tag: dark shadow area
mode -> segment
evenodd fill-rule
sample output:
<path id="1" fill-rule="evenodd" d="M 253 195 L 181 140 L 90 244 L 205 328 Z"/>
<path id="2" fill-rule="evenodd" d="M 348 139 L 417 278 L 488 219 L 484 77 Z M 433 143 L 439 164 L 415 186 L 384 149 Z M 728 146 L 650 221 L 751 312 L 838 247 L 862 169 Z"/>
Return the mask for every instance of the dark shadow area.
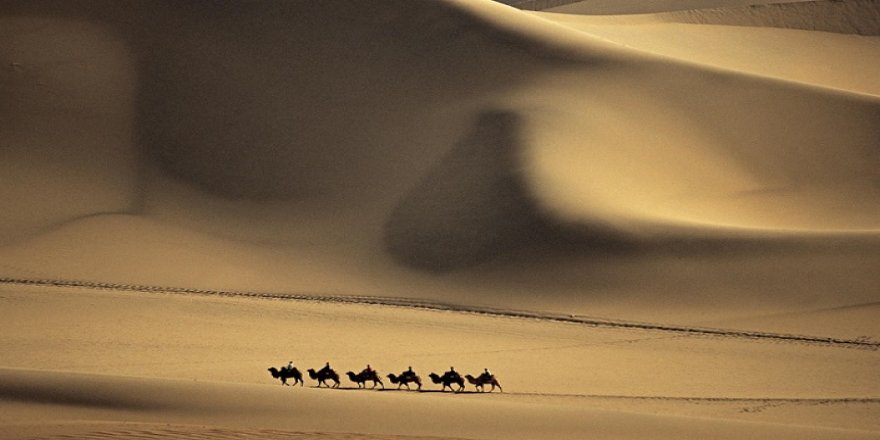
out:
<path id="1" fill-rule="evenodd" d="M 367 186 L 386 175 L 401 148 L 418 148 L 394 139 L 431 122 L 412 115 L 426 106 L 504 89 L 527 78 L 535 64 L 570 63 L 575 55 L 498 25 L 450 3 L 391 0 L 378 3 L 337 0 L 199 2 L 111 0 L 35 0 L 30 2 L 0 1 L 0 14 L 76 20 L 99 25 L 128 46 L 137 64 L 137 114 L 134 129 L 142 164 L 156 162 L 162 171 L 213 194 L 239 199 L 284 200 L 334 196 L 346 188 Z"/>
<path id="2" fill-rule="evenodd" d="M 384 243 L 389 253 L 407 266 L 435 272 L 442 272 L 475 265 L 516 250 L 548 247 L 554 251 L 601 252 L 618 252 L 632 246 L 613 233 L 580 225 L 575 228 L 561 225 L 543 214 L 530 195 L 525 183 L 521 155 L 524 147 L 522 136 L 523 122 L 521 116 L 509 111 L 487 111 L 479 116 L 469 131 L 429 173 L 408 193 L 392 211 L 385 225 Z"/>
<path id="3" fill-rule="evenodd" d="M 367 179 L 379 180 L 402 150 L 419 146 L 402 144 L 398 138 L 429 121 L 412 117 L 421 107 L 508 86 L 522 78 L 530 57 L 546 55 L 532 41 L 489 24 L 454 7 L 437 2 L 383 2 L 379 8 L 375 4 L 323 0 L 319 2 L 275 2 L 171 3 L 161 20 L 165 27 L 144 38 L 140 100 L 139 136 L 146 151 L 170 173 L 214 193 L 233 198 L 266 199 L 301 199 L 333 196 L 350 188 L 374 184 Z M 485 75 L 486 61 L 467 62 L 482 53 L 491 53 L 491 75 Z"/>
<path id="4" fill-rule="evenodd" d="M 96 386 L 89 377 L 83 375 L 84 381 L 64 383 L 57 379 L 51 378 L 43 380 L 36 377 L 27 377 L 23 380 L 15 381 L 4 380 L 0 381 L 0 400 L 27 403 L 35 403 L 49 405 L 59 405 L 78 406 L 86 408 L 93 408 L 140 411 L 149 410 L 157 410 L 167 407 L 157 400 L 145 395 L 145 389 L 138 384 L 128 391 L 110 391 L 106 388 Z"/>

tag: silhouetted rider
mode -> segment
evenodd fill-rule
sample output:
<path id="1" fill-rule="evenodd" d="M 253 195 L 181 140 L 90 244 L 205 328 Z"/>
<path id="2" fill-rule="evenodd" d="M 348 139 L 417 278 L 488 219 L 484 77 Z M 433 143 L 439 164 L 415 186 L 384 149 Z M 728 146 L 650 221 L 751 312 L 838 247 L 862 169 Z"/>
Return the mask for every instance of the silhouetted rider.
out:
<path id="1" fill-rule="evenodd" d="M 326 362 L 325 366 L 321 368 L 318 372 L 319 375 L 328 373 L 333 370 L 332 369 L 330 366 L 329 362 Z"/>
<path id="2" fill-rule="evenodd" d="M 451 380 L 459 380 L 461 377 L 458 372 L 454 371 L 454 367 L 450 367 L 450 370 L 445 373 L 444 372 L 444 376 Z"/>
<path id="3" fill-rule="evenodd" d="M 494 377 L 493 376 L 489 370 L 487 369 L 489 368 L 485 368 L 483 373 L 481 374 L 480 379 L 486 381 L 490 380 Z"/>
<path id="4" fill-rule="evenodd" d="M 401 377 L 406 378 L 414 378 L 416 375 L 411 366 L 409 366 L 408 369 L 401 374 Z"/>

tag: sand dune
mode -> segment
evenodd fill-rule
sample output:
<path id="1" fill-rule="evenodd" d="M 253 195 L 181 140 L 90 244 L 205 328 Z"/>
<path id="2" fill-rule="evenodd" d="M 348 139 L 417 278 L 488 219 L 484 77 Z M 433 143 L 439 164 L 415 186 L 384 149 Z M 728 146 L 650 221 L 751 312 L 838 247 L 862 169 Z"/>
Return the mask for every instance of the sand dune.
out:
<path id="1" fill-rule="evenodd" d="M 293 392 L 279 387 L 181 383 L 164 380 L 136 380 L 112 377 L 80 377 L 72 374 L 54 375 L 46 381 L 47 373 L 4 372 L 2 382 L 14 381 L 20 384 L 17 390 L 3 389 L 4 398 L 18 391 L 29 396 L 28 403 L 51 385 L 53 398 L 39 401 L 63 410 L 64 418 L 97 417 L 110 421 L 121 419 L 133 424 L 110 423 L 106 426 L 55 426 L 80 438 L 132 437 L 167 438 L 202 436 L 209 438 L 248 438 L 322 438 L 409 439 L 460 438 L 461 434 L 483 438 L 531 438 L 538 435 L 559 438 L 579 438 L 583 432 L 599 432 L 610 437 L 651 436 L 655 438 L 678 438 L 700 432 L 720 434 L 719 438 L 765 437 L 786 438 L 877 438 L 872 433 L 850 429 L 822 429 L 684 417 L 668 417 L 645 414 L 627 414 L 574 406 L 560 408 L 554 405 L 524 405 L 513 400 L 490 402 L 462 395 L 450 397 L 408 393 L 352 392 L 304 389 Z M 102 395 L 97 401 L 65 401 L 59 390 Z M 6 404 L 7 416 L 32 417 L 25 405 Z M 126 389 L 124 396 L 135 394 L 151 397 L 132 403 L 118 393 Z M 12 432 L 28 433 L 28 426 L 13 427 Z M 386 434 L 389 425 L 402 434 Z M 204 425 L 211 420 L 217 425 Z"/>
<path id="2" fill-rule="evenodd" d="M 618 15 L 651 13 L 686 10 L 695 10 L 715 8 L 731 9 L 739 6 L 758 5 L 767 3 L 774 4 L 804 1 L 805 0 L 714 0 L 648 0 L 636 2 L 617 2 L 610 0 L 580 1 L 576 0 L 510 0 L 502 2 L 512 4 L 519 8 L 527 10 L 540 10 L 558 11 L 566 13 L 597 15 Z"/>
<path id="3" fill-rule="evenodd" d="M 677 335 L 655 330 L 601 328 L 532 320 L 370 306 L 270 300 L 5 286 L 0 293 L 5 309 L 15 311 L 0 328 L 9 337 L 0 352 L 8 368 L 0 369 L 0 401 L 5 438 L 19 438 L 17 433 L 42 432 L 48 404 L 59 432 L 105 432 L 118 436 L 133 427 L 76 428 L 75 421 L 151 424 L 161 423 L 220 432 L 267 430 L 477 438 L 579 438 L 585 435 L 672 438 L 716 431 L 722 438 L 759 437 L 876 438 L 876 418 L 863 416 L 878 411 L 877 384 L 872 379 L 878 351 L 787 342 Z M 462 372 L 477 371 L 490 362 L 505 388 L 504 394 L 440 394 L 434 384 L 425 384 L 426 393 L 358 390 L 346 380 L 341 391 L 303 387 L 279 387 L 264 369 L 292 356 L 300 368 L 321 365 L 328 358 L 338 370 L 359 369 L 367 362 L 384 374 L 411 366 L 423 375 L 453 365 Z M 89 310 L 88 322 L 69 310 Z"/>
<path id="4" fill-rule="evenodd" d="M 482 279 L 481 290 L 510 292 L 509 285 L 487 283 L 480 263 L 530 260 L 536 269 L 574 255 L 576 278 L 559 272 L 539 280 L 552 292 L 605 290 L 582 278 L 601 276 L 601 269 L 589 270 L 595 256 L 624 255 L 637 270 L 658 261 L 656 251 L 702 265 L 703 248 L 730 265 L 736 256 L 725 249 L 752 249 L 757 259 L 779 260 L 770 274 L 748 269 L 754 277 L 782 278 L 760 293 L 750 286 L 747 294 L 765 298 L 794 275 L 778 269 L 827 254 L 857 255 L 852 270 L 821 275 L 815 290 L 846 285 L 846 295 L 872 298 L 873 242 L 879 210 L 875 182 L 878 108 L 873 98 L 827 89 L 821 79 L 808 86 L 753 69 L 728 70 L 733 62 L 693 64 L 709 50 L 693 48 L 694 56 L 659 57 L 615 42 L 614 30 L 588 32 L 538 19 L 496 4 L 400 4 L 383 13 L 364 14 L 346 4 L 231 5 L 212 11 L 170 5 L 150 12 L 156 21 L 129 27 L 126 16 L 134 6 L 95 4 L 67 12 L 62 5 L 48 4 L 73 18 L 32 18 L 34 26 L 43 30 L 13 41 L 24 58 L 25 49 L 65 38 L 65 32 L 90 36 L 80 51 L 107 44 L 130 48 L 128 53 L 104 52 L 106 77 L 122 82 L 138 71 L 138 88 L 82 104 L 94 112 L 131 105 L 134 141 L 116 145 L 122 166 L 89 160 L 97 155 L 85 148 L 75 153 L 88 167 L 110 169 L 137 191 L 109 206 L 83 201 L 68 209 L 71 199 L 58 192 L 52 198 L 30 197 L 32 185 L 18 179 L 9 198 L 21 205 L 6 223 L 6 241 L 11 243 L 2 262 L 13 274 L 190 287 L 340 291 L 358 293 L 442 296 L 475 284 L 473 279 L 451 285 L 433 272 L 461 271 L 460 278 Z M 55 94 L 20 86 L 18 93 L 37 94 L 22 102 L 46 117 L 33 118 L 44 130 L 14 127 L 40 145 L 53 145 L 47 135 L 85 143 L 50 121 Z M 62 173 L 53 182 L 82 194 L 95 191 Z M 642 283 L 681 284 L 676 276 L 644 280 L 613 290 L 641 290 Z M 182 30 L 169 38 L 154 30 L 174 24 Z M 682 285 L 682 300 L 708 285 Z M 229 275 L 211 273 L 215 264 L 200 264 L 206 254 Z M 632 270 L 612 276 L 615 284 L 633 276 Z M 60 89 L 75 99 L 77 82 Z M 870 58 L 852 70 L 870 73 Z M 794 37 L 779 43 L 791 48 L 804 40 Z M 108 136 L 108 130 L 90 129 L 89 136 Z M 17 26 L 28 26 L 20 14 L 10 18 Z M 229 20 L 237 20 L 237 34 L 228 34 Z M 84 13 L 104 20 L 82 24 Z M 4 163 L 25 170 L 24 159 Z M 177 270 L 185 261 L 195 262 L 189 271 Z M 786 251 L 791 241 L 807 243 Z M 127 216 L 106 216 L 105 212 L 125 212 Z M 20 66 L 37 65 L 18 57 Z"/>
<path id="5" fill-rule="evenodd" d="M 608 17 L 608 21 L 673 22 L 739 26 L 784 28 L 828 32 L 876 36 L 880 31 L 880 16 L 877 12 L 877 0 L 838 1 L 819 1 L 744 1 L 739 8 L 732 2 L 721 2 L 720 6 L 704 2 L 671 2 L 667 4 L 656 2 L 647 9 L 644 4 L 634 3 L 634 9 L 621 9 L 620 4 L 606 5 L 596 2 L 582 2 L 545 9 L 550 12 L 584 14 L 611 13 L 655 13 L 650 15 L 622 17 Z"/>
<path id="6" fill-rule="evenodd" d="M 580 382 L 531 381 L 548 367 L 533 359 L 547 347 L 522 348 L 521 322 L 491 320 L 478 326 L 488 335 L 466 351 L 470 369 L 496 364 L 523 395 L 485 400 L 424 400 L 417 394 L 340 395 L 325 403 L 315 389 L 302 392 L 315 417 L 289 416 L 280 395 L 256 381 L 280 346 L 267 336 L 295 330 L 312 336 L 291 344 L 311 362 L 349 356 L 397 365 L 402 355 L 346 343 L 329 350 L 325 344 L 358 334 L 357 343 L 441 347 L 444 354 L 457 353 L 481 317 L 458 312 L 490 309 L 652 324 L 649 334 L 666 325 L 876 341 L 880 251 L 880 85 L 878 79 L 877 1 L 856 0 L 742 7 L 741 1 L 703 3 L 712 10 L 679 12 L 688 2 L 643 2 L 616 13 L 668 11 L 650 15 L 596 17 L 585 2 L 534 14 L 489 1 L 383 2 L 382 7 L 343 0 L 206 4 L 39 0 L 0 3 L 0 202 L 0 277 L 184 288 L 192 290 L 275 292 L 280 297 L 379 297 L 453 306 L 446 313 L 396 321 L 396 307 L 347 311 L 323 305 L 292 322 L 275 315 L 280 307 L 295 315 L 312 306 L 202 298 L 107 294 L 9 285 L 2 299 L 14 312 L 4 331 L 3 404 L 27 421 L 8 437 L 62 433 L 84 420 L 104 420 L 117 436 L 122 422 L 139 422 L 150 437 L 164 421 L 187 433 L 202 423 L 257 437 L 263 430 L 478 438 L 544 437 L 643 437 L 657 427 L 661 438 L 707 431 L 722 437 L 875 437 L 876 389 L 865 379 L 876 366 L 875 352 L 748 341 L 672 337 L 622 352 L 599 350 L 589 343 L 595 332 L 617 340 L 621 327 L 572 329 L 558 322 L 533 328 L 560 346 L 549 355 L 566 371 L 580 370 Z M 758 399 L 753 408 L 799 398 L 792 412 L 730 417 L 737 398 Z M 612 400 L 619 395 L 717 398 L 727 402 L 720 413 L 681 401 Z M 376 417 L 404 408 L 399 429 L 379 428 L 370 416 L 330 417 L 329 410 L 349 414 L 371 404 Z M 191 317 L 233 325 L 224 342 L 197 342 L 210 333 L 184 334 L 204 323 Z M 33 425 L 48 404 L 63 408 L 64 422 L 44 431 Z M 111 410 L 126 387 L 159 389 L 121 402 L 129 411 Z M 430 411 L 468 421 L 461 430 L 424 418 Z M 268 341 L 244 357 L 217 358 L 213 351 L 243 350 L 259 339 Z M 245 411 L 254 421 L 231 424 L 216 411 Z M 180 363 L 155 365 L 141 358 L 143 350 Z M 206 376 L 194 376 L 183 365 L 196 365 L 209 358 Z M 699 365 L 696 381 L 676 367 L 685 361 Z M 177 313 L 171 305 L 188 301 L 201 306 Z M 50 391 L 67 380 L 74 383 L 67 394 Z M 812 403 L 836 398 L 827 413 Z M 210 386 L 174 381 L 197 378 L 212 381 Z M 59 374 L 41 385 L 42 368 Z M 54 336 L 73 328 L 74 342 Z M 499 423 L 480 423 L 485 410 Z M 138 361 L 114 363 L 114 354 Z M 771 358 L 761 366 L 745 358 Z M 204 310 L 229 306 L 216 316 Z"/>

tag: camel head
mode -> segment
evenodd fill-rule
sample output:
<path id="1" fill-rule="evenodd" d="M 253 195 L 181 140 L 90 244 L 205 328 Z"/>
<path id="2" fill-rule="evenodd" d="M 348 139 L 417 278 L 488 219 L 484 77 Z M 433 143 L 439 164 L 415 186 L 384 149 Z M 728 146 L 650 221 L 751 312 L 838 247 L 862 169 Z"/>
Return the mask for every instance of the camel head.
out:
<path id="1" fill-rule="evenodd" d="M 311 368 L 307 370 L 309 375 L 311 379 L 317 379 L 317 374 L 315 370 Z"/>
<path id="2" fill-rule="evenodd" d="M 393 373 L 389 373 L 387 376 L 392 383 L 397 384 L 399 381 L 398 377 L 394 374 Z"/>
<path id="3" fill-rule="evenodd" d="M 272 367 L 268 368 L 268 370 L 271 374 L 273 378 L 278 378 L 280 374 L 279 369 L 278 371 L 275 367 Z"/>
<path id="4" fill-rule="evenodd" d="M 346 374 L 353 382 L 356 378 L 357 377 L 355 373 L 351 371 L 347 371 Z"/>
<path id="5" fill-rule="evenodd" d="M 477 379 L 473 376 L 469 374 L 468 374 L 464 376 L 469 382 L 474 383 L 476 380 Z"/>
<path id="6" fill-rule="evenodd" d="M 442 379 L 440 376 L 433 372 L 429 374 L 429 376 L 433 383 L 437 384 L 441 383 Z"/>

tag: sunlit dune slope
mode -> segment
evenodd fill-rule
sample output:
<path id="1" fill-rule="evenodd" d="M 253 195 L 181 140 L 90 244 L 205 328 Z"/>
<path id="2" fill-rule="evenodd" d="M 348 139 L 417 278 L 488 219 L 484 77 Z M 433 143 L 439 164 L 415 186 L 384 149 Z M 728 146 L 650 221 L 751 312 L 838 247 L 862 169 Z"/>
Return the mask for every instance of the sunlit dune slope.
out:
<path id="1" fill-rule="evenodd" d="M 822 63 L 856 71 L 837 83 L 832 76 L 755 67 L 775 59 L 766 49 L 753 61 L 742 46 L 738 62 L 712 54 L 710 45 L 682 47 L 661 42 L 707 35 L 704 27 L 646 28 L 659 42 L 643 41 L 612 26 L 526 13 L 491 2 L 383 2 L 383 7 L 339 1 L 202 4 L 40 1 L 2 4 L 3 91 L 9 95 L 0 108 L 4 216 L 0 225 L 0 263 L 5 274 L 180 285 L 441 297 L 521 306 L 628 313 L 629 308 L 600 308 L 614 294 L 639 298 L 660 291 L 690 303 L 713 304 L 709 291 L 729 298 L 745 295 L 765 303 L 832 305 L 875 300 L 880 198 L 880 105 L 872 73 L 880 54 L 875 37 L 833 43 L 857 52 L 822 51 Z M 782 53 L 814 40 L 816 32 L 777 30 L 766 35 Z M 732 48 L 740 31 L 713 28 L 711 38 Z M 807 280 L 797 277 L 803 267 L 816 269 Z M 547 300 L 521 295 L 539 288 Z M 798 57 L 801 69 L 820 58 Z"/>
<path id="2" fill-rule="evenodd" d="M 858 439 L 877 438 L 880 384 L 874 380 L 878 351 L 845 343 L 744 337 L 734 332 L 713 335 L 606 326 L 598 327 L 556 321 L 372 305 L 152 292 L 135 292 L 0 284 L 0 303 L 8 314 L 0 323 L 4 343 L 0 345 L 0 439 L 47 438 L 254 438 L 399 439 L 403 436 L 482 439 L 685 438 L 704 434 L 713 438 L 783 438 Z M 307 376 L 305 386 L 283 387 L 266 370 L 290 359 L 303 371 L 330 362 L 337 372 L 358 371 L 368 362 L 383 376 L 411 367 L 423 378 L 422 392 L 401 390 L 386 380 L 384 389 L 360 389 L 344 376 L 339 389 L 320 388 Z M 504 392 L 479 393 L 469 384 L 464 393 L 444 392 L 426 376 L 452 365 L 463 374 L 478 372 L 488 365 L 495 372 Z"/>

